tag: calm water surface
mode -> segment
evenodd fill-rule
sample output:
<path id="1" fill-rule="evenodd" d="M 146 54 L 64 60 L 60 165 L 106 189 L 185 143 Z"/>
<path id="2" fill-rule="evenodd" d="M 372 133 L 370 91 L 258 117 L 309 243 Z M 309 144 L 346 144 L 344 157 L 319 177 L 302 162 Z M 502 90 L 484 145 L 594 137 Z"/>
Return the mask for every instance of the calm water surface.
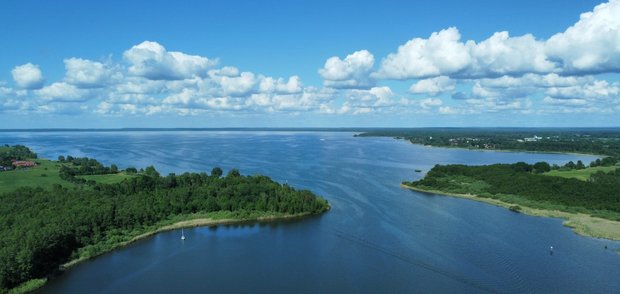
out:
<path id="1" fill-rule="evenodd" d="M 424 175 L 413 171 L 420 168 L 425 172 L 437 163 L 479 164 L 546 161 L 558 164 L 580 159 L 587 163 L 595 158 L 591 156 L 532 153 L 484 152 L 422 147 L 387 138 L 353 138 L 351 133 L 227 132 L 58 132 L 54 133 L 0 133 L 0 143 L 29 145 L 43 157 L 53 158 L 65 154 L 94 157 L 107 164 L 118 163 L 122 167 L 155 165 L 160 172 L 209 171 L 216 165 L 226 169 L 237 167 L 245 174 L 262 173 L 299 188 L 307 188 L 328 199 L 333 209 L 322 216 L 284 223 L 193 228 L 184 230 L 188 240 L 180 241 L 180 231 L 165 232 L 77 266 L 49 283 L 42 291 L 46 293 L 105 293 L 304 292 L 380 292 L 465 293 L 496 292 L 620 293 L 620 256 L 611 249 L 620 249 L 620 243 L 577 236 L 557 219 L 531 217 L 475 201 L 423 194 L 398 188 L 401 181 L 420 178 Z M 549 254 L 549 245 L 555 248 L 554 256 Z"/>

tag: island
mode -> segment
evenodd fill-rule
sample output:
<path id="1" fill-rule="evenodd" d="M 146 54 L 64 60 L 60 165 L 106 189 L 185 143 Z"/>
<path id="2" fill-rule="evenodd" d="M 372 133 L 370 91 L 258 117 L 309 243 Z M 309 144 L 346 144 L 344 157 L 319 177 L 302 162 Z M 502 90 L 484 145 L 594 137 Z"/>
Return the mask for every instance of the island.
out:
<path id="1" fill-rule="evenodd" d="M 225 176 L 222 169 L 215 167 L 209 172 L 160 175 L 153 165 L 139 170 L 133 167 L 128 167 L 122 170 L 115 165 L 106 166 L 94 159 L 59 156 L 58 160 L 41 159 L 26 146 L 5 146 L 0 147 L 0 237 L 0 293 L 8 292 L 13 293 L 28 292 L 43 285 L 48 278 L 77 263 L 113 250 L 160 231 L 193 226 L 255 221 L 270 221 L 321 214 L 329 209 L 327 201 L 307 190 L 298 190 L 286 184 L 280 184 L 263 175 L 244 176 L 236 169 L 232 169 Z"/>

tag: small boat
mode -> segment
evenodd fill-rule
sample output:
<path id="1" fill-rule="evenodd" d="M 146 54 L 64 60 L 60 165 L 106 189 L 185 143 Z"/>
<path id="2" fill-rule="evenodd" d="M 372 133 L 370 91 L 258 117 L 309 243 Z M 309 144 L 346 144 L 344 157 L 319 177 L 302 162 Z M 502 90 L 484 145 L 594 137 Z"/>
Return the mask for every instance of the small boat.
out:
<path id="1" fill-rule="evenodd" d="M 419 169 L 415 169 L 415 172 L 418 173 L 422 172 L 423 171 Z"/>
<path id="2" fill-rule="evenodd" d="M 181 240 L 185 240 L 184 231 L 182 228 L 182 233 Z"/>

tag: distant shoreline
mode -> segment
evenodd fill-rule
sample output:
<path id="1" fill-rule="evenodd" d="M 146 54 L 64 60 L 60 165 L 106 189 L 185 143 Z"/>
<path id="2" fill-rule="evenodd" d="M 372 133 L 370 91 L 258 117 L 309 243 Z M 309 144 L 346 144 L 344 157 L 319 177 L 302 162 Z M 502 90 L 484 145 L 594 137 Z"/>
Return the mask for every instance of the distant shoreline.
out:
<path id="1" fill-rule="evenodd" d="M 4 128 L 0 128 L 0 132 L 120 132 L 143 131 L 292 131 L 341 132 L 356 132 L 363 133 L 373 131 L 392 131 L 396 130 L 400 131 L 413 130 L 470 130 L 474 129 L 479 130 L 516 131 L 563 130 L 620 130 L 620 125 L 613 127 L 421 127 L 417 128 L 401 127 L 227 127 L 199 128 L 189 127 L 167 128 L 142 128 L 138 127 L 134 128 Z M 370 137 L 380 137 L 378 136 L 367 136 Z M 383 137 L 393 137 L 391 136 L 380 136 Z"/>
<path id="2" fill-rule="evenodd" d="M 563 225 L 572 229 L 576 234 L 589 237 L 600 238 L 617 241 L 620 241 L 620 222 L 591 216 L 587 214 L 577 213 L 572 213 L 555 210 L 549 210 L 534 208 L 490 198 L 481 197 L 471 194 L 462 194 L 446 192 L 437 190 L 433 190 L 410 186 L 405 184 L 400 184 L 402 188 L 413 190 L 418 192 L 448 196 L 472 200 L 510 209 L 518 205 L 519 209 L 517 212 L 532 216 L 559 218 L 564 219 Z"/>

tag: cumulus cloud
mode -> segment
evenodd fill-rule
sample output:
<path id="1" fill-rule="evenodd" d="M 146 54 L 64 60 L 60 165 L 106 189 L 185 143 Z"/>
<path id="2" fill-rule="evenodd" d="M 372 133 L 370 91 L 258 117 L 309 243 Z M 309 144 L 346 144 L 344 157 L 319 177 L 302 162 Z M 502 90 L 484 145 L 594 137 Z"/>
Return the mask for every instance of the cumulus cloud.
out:
<path id="1" fill-rule="evenodd" d="M 464 79 L 498 77 L 505 75 L 517 77 L 529 73 L 537 74 L 586 75 L 586 74 L 620 72 L 620 16 L 620 0 L 612 0 L 607 3 L 596 6 L 592 12 L 583 13 L 578 22 L 563 32 L 555 34 L 547 40 L 539 40 L 530 34 L 515 37 L 511 37 L 507 31 L 497 32 L 487 39 L 478 43 L 472 40 L 462 41 L 458 29 L 453 27 L 433 33 L 429 38 L 415 38 L 400 46 L 396 52 L 390 54 L 382 60 L 380 68 L 373 76 L 386 79 L 411 79 L 444 76 Z"/>
<path id="2" fill-rule="evenodd" d="M 620 97 L 620 84 L 616 83 L 610 83 L 604 80 L 597 80 L 584 84 L 575 86 L 563 87 L 555 87 L 549 88 L 546 92 L 546 94 L 553 98 L 560 99 L 573 99 L 577 98 L 586 99 L 612 99 Z"/>
<path id="3" fill-rule="evenodd" d="M 165 47 L 156 42 L 145 41 L 140 44 L 134 46 L 130 49 L 124 52 L 123 56 L 131 65 L 128 69 L 130 74 L 143 77 L 154 80 L 173 80 L 189 78 L 196 76 L 205 76 L 208 68 L 216 64 L 217 62 L 206 57 L 195 55 L 189 55 L 181 52 L 171 51 L 167 51 Z"/>
<path id="4" fill-rule="evenodd" d="M 284 94 L 289 94 L 298 93 L 302 91 L 302 84 L 300 78 L 297 76 L 293 76 L 289 78 L 286 82 L 281 78 L 275 79 L 271 77 L 267 77 L 261 76 L 259 84 L 259 92 L 274 92 Z"/>
<path id="5" fill-rule="evenodd" d="M 13 78 L 18 87 L 25 89 L 38 89 L 43 86 L 44 80 L 42 73 L 38 66 L 31 63 L 27 63 L 19 66 L 16 66 L 11 72 Z"/>
<path id="6" fill-rule="evenodd" d="M 374 57 L 368 50 L 360 50 L 348 55 L 343 60 L 336 56 L 329 58 L 325 63 L 323 68 L 319 70 L 319 73 L 324 80 L 324 84 L 326 87 L 337 88 L 370 88 L 375 83 L 369 78 L 374 64 Z"/>
<path id="7" fill-rule="evenodd" d="M 85 59 L 77 58 L 70 58 L 64 60 L 66 72 L 65 79 L 66 82 L 81 88 L 98 88 L 103 87 L 114 79 L 119 81 L 122 77 L 122 74 L 113 71 L 110 67 L 102 63 Z"/>
<path id="8" fill-rule="evenodd" d="M 611 1 L 596 6 L 593 11 L 581 14 L 579 21 L 564 32 L 556 34 L 549 39 L 546 44 L 546 50 L 552 60 L 557 62 L 559 67 L 561 67 L 564 73 L 571 74 L 596 73 L 607 72 L 620 72 L 620 1 L 616 0 Z"/>
<path id="9" fill-rule="evenodd" d="M 442 93 L 447 92 L 452 92 L 455 88 L 456 82 L 448 77 L 444 76 L 439 76 L 439 77 L 427 79 L 420 80 L 411 86 L 409 90 L 411 93 L 418 94 L 426 94 L 431 96 L 435 96 Z"/>
<path id="10" fill-rule="evenodd" d="M 415 38 L 400 46 L 396 53 L 389 54 L 381 63 L 381 67 L 376 75 L 381 78 L 396 79 L 422 78 L 455 74 L 463 70 L 472 63 L 472 58 L 466 45 L 460 41 L 461 36 L 457 28 L 451 27 L 434 33 L 427 39 Z"/>
<path id="11" fill-rule="evenodd" d="M 220 84 L 222 88 L 224 95 L 238 96 L 242 96 L 250 94 L 253 91 L 256 84 L 256 79 L 254 74 L 250 72 L 243 72 L 238 76 L 233 77 L 225 76 L 221 77 Z"/>
<path id="12" fill-rule="evenodd" d="M 64 102 L 82 102 L 92 98 L 92 94 L 89 90 L 77 88 L 76 86 L 63 82 L 57 82 L 36 91 L 36 95 L 44 99 L 49 101 Z"/>

